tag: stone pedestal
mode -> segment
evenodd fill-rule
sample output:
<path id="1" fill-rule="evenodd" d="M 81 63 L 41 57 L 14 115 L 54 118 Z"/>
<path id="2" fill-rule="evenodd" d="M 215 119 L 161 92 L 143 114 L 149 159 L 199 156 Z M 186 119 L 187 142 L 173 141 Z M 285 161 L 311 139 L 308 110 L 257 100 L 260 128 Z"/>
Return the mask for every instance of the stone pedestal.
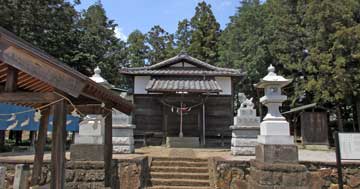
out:
<path id="1" fill-rule="evenodd" d="M 309 173 L 304 165 L 289 163 L 268 163 L 262 162 L 255 160 L 251 160 L 250 164 L 251 166 L 250 170 L 250 174 L 248 182 L 248 189 L 274 189 L 272 188 L 281 189 L 309 189 L 310 174 Z"/>
<path id="2" fill-rule="evenodd" d="M 166 146 L 170 148 L 170 147 L 185 148 L 199 148 L 200 146 L 199 137 L 166 137 Z"/>
<path id="3" fill-rule="evenodd" d="M 121 154 L 125 153 L 126 154 L 135 152 L 134 143 L 133 131 L 136 127 L 135 125 L 131 124 L 131 116 L 129 116 L 120 112 L 116 111 L 114 111 L 112 116 L 113 120 L 113 124 L 112 129 L 113 135 L 112 139 L 113 145 L 113 153 L 117 154 Z"/>
<path id="4" fill-rule="evenodd" d="M 243 104 L 238 110 L 237 115 L 234 119 L 234 125 L 229 127 L 232 131 L 231 147 L 231 151 L 232 155 L 255 155 L 255 147 L 257 144 L 257 137 L 260 133 L 260 121 L 259 117 L 256 117 L 256 110 L 252 108 L 251 101 L 247 100 L 250 106 L 245 108 Z"/>
<path id="5" fill-rule="evenodd" d="M 105 130 L 103 118 L 101 115 L 89 115 L 80 123 L 79 128 L 79 132 L 75 136 L 75 144 L 71 145 L 70 150 L 71 161 L 104 161 L 104 135 Z"/>

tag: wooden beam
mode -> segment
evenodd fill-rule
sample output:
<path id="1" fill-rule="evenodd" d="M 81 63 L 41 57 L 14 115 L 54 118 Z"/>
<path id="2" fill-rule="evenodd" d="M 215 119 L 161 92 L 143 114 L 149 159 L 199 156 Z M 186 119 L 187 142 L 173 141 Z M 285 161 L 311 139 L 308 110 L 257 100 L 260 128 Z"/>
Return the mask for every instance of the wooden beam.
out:
<path id="1" fill-rule="evenodd" d="M 104 151 L 105 171 L 105 187 L 110 187 L 111 185 L 111 178 L 112 172 L 111 168 L 112 156 L 113 147 L 112 142 L 112 112 L 107 112 L 107 111 L 103 114 L 105 117 L 105 138 Z M 107 104 L 106 103 L 106 108 L 108 109 L 112 109 L 112 106 Z"/>
<path id="2" fill-rule="evenodd" d="M 65 71 L 61 66 L 49 60 L 45 60 L 33 54 L 27 52 L 19 48 L 9 45 L 11 44 L 5 45 L 0 45 L 0 60 L 40 80 L 54 87 L 71 95 L 71 96 L 78 97 L 86 85 L 86 81 L 80 77 L 75 77 L 73 72 L 67 70 Z"/>
<path id="3" fill-rule="evenodd" d="M 66 101 L 62 100 L 54 105 L 53 131 L 52 132 L 52 140 L 51 163 L 51 189 L 65 189 L 65 157 L 66 123 L 66 118 L 67 108 Z"/>
<path id="4" fill-rule="evenodd" d="M 46 139 L 47 135 L 49 118 L 50 112 L 50 108 L 46 108 L 41 111 L 42 116 L 40 119 L 40 127 L 38 133 L 38 137 L 35 144 L 35 154 L 33 166 L 32 176 L 31 183 L 33 186 L 39 184 L 41 177 L 43 161 L 44 152 L 44 148 L 46 143 Z"/>
<path id="5" fill-rule="evenodd" d="M 8 69 L 7 73 L 5 86 L 4 91 L 7 92 L 12 92 L 16 91 L 17 87 L 17 76 L 18 70 L 13 67 L 9 66 L 8 65 Z M 5 131 L 3 130 L 1 131 L 0 132 L 0 146 L 3 146 L 5 143 Z"/>
<path id="6" fill-rule="evenodd" d="M 11 66 L 8 66 L 7 76 L 6 79 L 5 88 L 5 92 L 12 92 L 16 91 L 17 87 L 17 76 L 18 70 Z"/>
<path id="7" fill-rule="evenodd" d="M 0 102 L 15 103 L 32 103 L 36 104 L 50 103 L 55 101 L 61 99 L 61 97 L 51 92 L 5 92 L 4 93 L 0 93 Z"/>
<path id="8" fill-rule="evenodd" d="M 102 108 L 100 104 L 89 104 L 87 105 L 76 105 L 76 107 L 81 113 L 86 114 L 104 114 L 102 113 L 106 112 L 108 111 L 103 109 L 105 108 Z"/>

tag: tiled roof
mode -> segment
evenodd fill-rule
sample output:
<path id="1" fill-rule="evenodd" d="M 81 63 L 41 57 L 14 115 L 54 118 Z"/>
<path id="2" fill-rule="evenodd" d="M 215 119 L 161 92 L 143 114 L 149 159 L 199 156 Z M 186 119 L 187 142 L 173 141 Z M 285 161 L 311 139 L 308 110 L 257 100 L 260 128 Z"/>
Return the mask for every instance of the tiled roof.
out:
<path id="1" fill-rule="evenodd" d="M 221 92 L 222 90 L 219 84 L 214 80 L 173 80 L 153 79 L 148 82 L 148 83 L 146 87 L 146 90 L 150 92 L 198 92 L 202 93 L 203 92 Z"/>
<path id="2" fill-rule="evenodd" d="M 180 54 L 176 56 L 156 64 L 150 66 L 130 68 L 124 68 L 120 69 L 120 73 L 127 75 L 189 75 L 200 76 L 198 75 L 205 76 L 242 76 L 246 74 L 239 69 L 235 69 L 223 68 L 211 65 L 186 54 Z M 169 69 L 167 67 L 180 62 L 186 62 L 191 64 L 198 67 L 194 69 L 178 70 Z M 201 70 L 198 69 L 201 68 Z"/>
<path id="3" fill-rule="evenodd" d="M 202 76 L 240 76 L 244 75 L 240 72 L 222 71 L 198 70 L 173 70 L 169 69 L 153 70 L 134 70 L 130 69 L 126 70 L 122 69 L 124 70 L 120 70 L 120 73 L 131 75 L 180 75 Z"/>

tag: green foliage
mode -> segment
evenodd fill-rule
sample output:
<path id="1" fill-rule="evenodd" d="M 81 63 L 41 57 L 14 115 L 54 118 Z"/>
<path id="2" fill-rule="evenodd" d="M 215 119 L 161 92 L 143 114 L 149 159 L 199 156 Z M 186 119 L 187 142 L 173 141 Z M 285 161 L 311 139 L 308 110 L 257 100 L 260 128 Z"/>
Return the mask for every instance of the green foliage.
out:
<path id="1" fill-rule="evenodd" d="M 190 47 L 191 31 L 190 23 L 187 19 L 183 19 L 185 20 L 179 21 L 177 30 L 175 34 L 175 35 L 177 50 L 178 54 L 182 50 L 188 51 L 189 45 Z"/>
<path id="2" fill-rule="evenodd" d="M 165 30 L 158 25 L 156 25 L 147 33 L 146 40 L 147 44 L 149 44 L 149 49 L 150 47 L 148 54 L 149 63 L 152 64 L 158 63 L 162 61 L 175 55 L 174 46 L 174 36 L 165 31 Z"/>
<path id="3" fill-rule="evenodd" d="M 148 49 L 149 47 L 145 45 L 146 36 L 139 31 L 140 30 L 134 30 L 129 36 L 127 42 L 127 48 L 128 54 L 127 58 L 130 67 L 140 67 L 145 65 L 145 60 L 147 59 Z"/>
<path id="4" fill-rule="evenodd" d="M 231 21 L 223 32 L 221 36 L 219 51 L 220 57 L 219 66 L 242 69 L 247 72 L 247 77 L 240 85 L 239 90 L 248 95 L 255 96 L 256 94 L 253 84 L 259 81 L 259 79 L 265 75 L 267 66 L 272 62 L 272 58 L 269 52 L 269 47 L 270 41 L 265 29 L 267 16 L 265 8 L 260 5 L 258 1 L 244 1 L 235 16 L 231 17 Z"/>
<path id="5" fill-rule="evenodd" d="M 190 23 L 191 29 L 191 34 L 190 45 L 188 49 L 189 53 L 193 56 L 208 63 L 213 64 L 217 63 L 218 57 L 218 44 L 220 33 L 220 26 L 215 17 L 211 9 L 211 5 L 207 4 L 203 1 L 198 4 L 195 11 L 195 15 L 191 19 Z"/>

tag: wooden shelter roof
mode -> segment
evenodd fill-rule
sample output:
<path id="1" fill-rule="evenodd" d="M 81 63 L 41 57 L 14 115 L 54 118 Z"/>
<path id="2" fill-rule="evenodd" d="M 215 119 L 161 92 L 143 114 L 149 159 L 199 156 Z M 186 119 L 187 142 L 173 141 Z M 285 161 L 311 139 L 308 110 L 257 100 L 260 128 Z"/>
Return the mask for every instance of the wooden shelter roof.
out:
<path id="1" fill-rule="evenodd" d="M 133 105 L 115 93 L 98 84 L 79 72 L 67 66 L 63 63 L 41 50 L 23 40 L 1 27 L 0 28 L 0 86 L 0 90 L 3 91 L 5 82 L 10 69 L 17 68 L 17 84 L 18 92 L 21 91 L 23 95 L 26 95 L 26 92 L 37 93 L 46 96 L 50 100 L 56 97 L 56 93 L 64 95 L 70 98 L 74 104 L 99 104 L 103 102 L 109 103 L 115 108 L 129 115 L 133 108 Z M 30 102 L 26 100 L 26 96 L 24 96 L 24 101 L 21 105 L 36 107 L 43 103 L 34 99 Z M 6 94 L 4 92 L 1 98 L 6 98 Z"/>
<path id="2" fill-rule="evenodd" d="M 185 53 L 181 53 L 181 54 L 156 64 L 150 66 L 131 68 L 124 68 L 120 69 L 120 73 L 126 75 L 173 75 L 178 76 L 183 75 L 204 76 L 243 76 L 246 74 L 242 70 L 238 69 L 223 68 L 211 65 L 207 63 L 192 57 Z M 182 69 L 174 69 L 170 67 L 170 66 L 180 62 L 185 62 L 195 66 L 194 68 Z"/>
<path id="3" fill-rule="evenodd" d="M 171 80 L 163 79 L 153 79 L 148 82 L 148 83 L 146 87 L 146 90 L 150 92 L 198 92 L 202 93 L 213 92 L 221 92 L 222 90 L 220 86 L 216 81 L 217 80 L 179 80 L 175 79 Z"/>

